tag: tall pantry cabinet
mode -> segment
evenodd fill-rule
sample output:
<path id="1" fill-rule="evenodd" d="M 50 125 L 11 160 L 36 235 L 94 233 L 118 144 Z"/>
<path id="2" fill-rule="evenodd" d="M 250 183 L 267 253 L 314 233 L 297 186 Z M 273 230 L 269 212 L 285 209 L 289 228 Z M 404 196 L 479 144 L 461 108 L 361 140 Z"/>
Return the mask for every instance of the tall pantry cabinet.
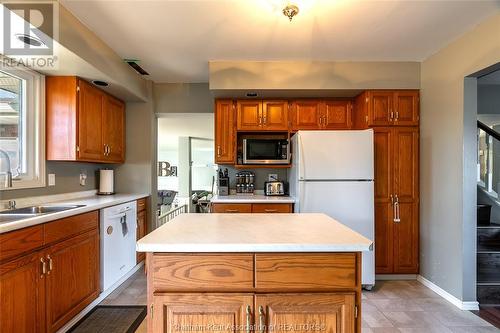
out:
<path id="1" fill-rule="evenodd" d="M 377 274 L 417 274 L 419 270 L 419 123 L 419 92 L 414 90 L 402 90 L 400 91 L 367 91 L 357 97 L 355 103 L 356 112 L 354 119 L 354 127 L 359 129 L 364 128 L 374 128 L 375 174 L 375 262 Z"/>

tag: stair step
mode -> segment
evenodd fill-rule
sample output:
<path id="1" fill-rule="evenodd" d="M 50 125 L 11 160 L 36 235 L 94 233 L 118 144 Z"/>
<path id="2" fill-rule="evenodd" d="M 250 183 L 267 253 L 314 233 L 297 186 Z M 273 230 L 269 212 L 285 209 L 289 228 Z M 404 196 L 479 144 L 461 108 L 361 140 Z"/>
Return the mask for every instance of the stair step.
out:
<path id="1" fill-rule="evenodd" d="M 477 229 L 491 229 L 500 228 L 500 223 L 494 222 L 489 223 L 491 224 L 485 225 L 479 225 L 478 224 Z"/>
<path id="2" fill-rule="evenodd" d="M 498 285 L 478 285 L 477 288 L 477 298 L 480 305 L 496 305 L 500 304 L 500 284 Z"/>
<path id="3" fill-rule="evenodd" d="M 500 282 L 500 253 L 477 253 L 477 279 L 478 283 L 493 282 Z"/>
<path id="4" fill-rule="evenodd" d="M 477 229 L 477 252 L 500 252 L 500 228 L 494 228 L 484 229 Z"/>

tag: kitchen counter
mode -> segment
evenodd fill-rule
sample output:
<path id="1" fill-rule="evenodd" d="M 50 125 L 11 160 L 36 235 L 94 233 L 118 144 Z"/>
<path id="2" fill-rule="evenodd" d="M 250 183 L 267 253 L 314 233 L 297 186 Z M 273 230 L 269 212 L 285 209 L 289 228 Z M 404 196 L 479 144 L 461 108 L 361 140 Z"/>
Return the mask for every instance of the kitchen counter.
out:
<path id="1" fill-rule="evenodd" d="M 221 196 L 215 195 L 211 200 L 212 203 L 272 203 L 295 203 L 295 198 L 288 196 L 276 196 L 254 195 L 235 195 Z"/>
<path id="2" fill-rule="evenodd" d="M 182 214 L 138 241 L 136 251 L 143 252 L 275 252 L 352 252 L 369 251 L 372 247 L 372 241 L 324 214 L 314 214 Z"/>
<path id="3" fill-rule="evenodd" d="M 100 195 L 92 195 L 61 200 L 53 201 L 45 201 L 34 203 L 34 205 L 85 205 L 85 206 L 54 213 L 45 214 L 20 220 L 4 222 L 2 220 L 2 216 L 0 216 L 0 234 L 31 226 L 40 224 L 71 216 L 80 214 L 128 202 L 137 200 L 149 196 L 149 194 L 140 193 L 142 194 L 119 194 L 102 196 Z M 18 206 L 18 209 L 28 205 L 23 204 Z"/>

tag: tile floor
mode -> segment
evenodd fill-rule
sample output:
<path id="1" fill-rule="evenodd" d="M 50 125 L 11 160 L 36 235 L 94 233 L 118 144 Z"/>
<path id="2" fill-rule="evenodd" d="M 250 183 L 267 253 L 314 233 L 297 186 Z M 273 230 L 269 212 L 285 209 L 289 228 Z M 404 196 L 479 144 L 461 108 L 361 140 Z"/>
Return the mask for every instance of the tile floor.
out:
<path id="1" fill-rule="evenodd" d="M 376 287 L 371 292 L 363 292 L 362 303 L 362 333 L 478 333 L 500 332 L 500 330 L 469 311 L 461 311 L 429 289 L 416 281 L 378 281 Z M 112 305 L 132 305 L 141 304 L 146 305 L 146 277 L 141 269 L 104 300 L 101 304 Z M 136 332 L 142 333 L 146 332 L 145 320 Z"/>

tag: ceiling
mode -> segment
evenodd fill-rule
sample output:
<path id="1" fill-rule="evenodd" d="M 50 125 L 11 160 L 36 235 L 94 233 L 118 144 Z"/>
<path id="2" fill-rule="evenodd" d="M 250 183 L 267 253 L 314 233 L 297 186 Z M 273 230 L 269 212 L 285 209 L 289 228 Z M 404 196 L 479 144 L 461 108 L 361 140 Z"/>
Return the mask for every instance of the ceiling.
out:
<path id="1" fill-rule="evenodd" d="M 243 60 L 390 61 L 421 61 L 431 55 L 487 17 L 499 11 L 500 1 L 452 1 L 410 1 L 328 0 L 295 0 L 302 12 L 290 22 L 282 15 L 281 10 L 286 0 L 187 0 L 183 1 L 157 0 L 114 1 L 104 0 L 61 0 L 59 1 L 123 58 L 141 59 L 140 65 L 151 74 L 150 78 L 156 82 L 208 82 L 208 60 Z"/>

